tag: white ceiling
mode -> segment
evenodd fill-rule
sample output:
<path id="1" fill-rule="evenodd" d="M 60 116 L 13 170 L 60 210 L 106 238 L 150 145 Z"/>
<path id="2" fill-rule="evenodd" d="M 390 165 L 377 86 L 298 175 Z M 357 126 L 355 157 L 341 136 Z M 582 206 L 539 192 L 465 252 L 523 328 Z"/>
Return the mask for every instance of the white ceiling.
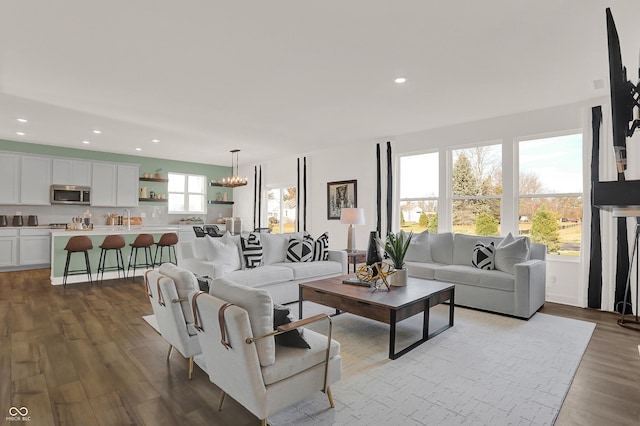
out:
<path id="1" fill-rule="evenodd" d="M 416 0 L 230 1 L 120 0 L 98 1 L 74 0 L 1 0 L 0 5 L 0 139 L 225 165 L 231 163 L 230 149 L 240 148 L 240 163 L 251 164 L 273 157 L 371 138 L 383 139 L 404 133 L 590 99 L 609 94 L 604 7 L 611 5 L 621 39 L 624 64 L 634 71 L 638 66 L 640 1 L 634 0 L 483 0 Z M 595 89 L 594 80 L 605 80 L 605 89 Z M 402 86 L 393 82 L 398 75 L 408 79 Z M 17 123 L 19 117 L 27 118 L 29 123 Z"/>

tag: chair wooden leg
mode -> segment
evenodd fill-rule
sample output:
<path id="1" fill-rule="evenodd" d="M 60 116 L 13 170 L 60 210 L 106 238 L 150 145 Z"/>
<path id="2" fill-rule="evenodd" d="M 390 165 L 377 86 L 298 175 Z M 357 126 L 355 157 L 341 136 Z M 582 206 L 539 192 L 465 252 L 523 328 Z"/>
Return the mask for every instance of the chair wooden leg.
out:
<path id="1" fill-rule="evenodd" d="M 225 399 L 226 393 L 223 391 L 222 390 L 218 407 L 218 411 L 222 411 L 223 403 Z"/>
<path id="2" fill-rule="evenodd" d="M 194 362 L 194 358 L 193 356 L 189 358 L 189 366 L 188 379 L 191 380 L 192 378 L 193 368 Z"/>
<path id="3" fill-rule="evenodd" d="M 169 350 L 167 356 L 167 363 L 169 363 L 169 361 L 173 348 L 173 347 L 170 343 L 169 348 Z"/>
<path id="4" fill-rule="evenodd" d="M 267 426 L 267 419 L 261 419 L 261 426 Z"/>
<path id="5" fill-rule="evenodd" d="M 331 391 L 329 386 L 327 386 L 326 390 L 326 394 L 328 398 L 330 405 L 331 408 L 335 408 L 334 402 L 332 396 Z"/>

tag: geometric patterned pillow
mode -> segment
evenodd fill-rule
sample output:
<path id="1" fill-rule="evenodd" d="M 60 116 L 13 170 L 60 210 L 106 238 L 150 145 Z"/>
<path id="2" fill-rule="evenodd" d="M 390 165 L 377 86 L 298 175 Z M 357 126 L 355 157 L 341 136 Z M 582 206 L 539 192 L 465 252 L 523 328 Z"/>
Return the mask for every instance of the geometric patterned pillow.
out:
<path id="1" fill-rule="evenodd" d="M 294 239 L 289 240 L 286 255 L 285 262 L 308 262 L 312 260 L 313 256 L 313 240 L 305 239 L 302 240 Z"/>
<path id="2" fill-rule="evenodd" d="M 312 261 L 325 261 L 329 260 L 329 239 L 328 232 L 325 232 L 316 240 L 314 242 L 310 235 L 305 235 L 305 239 L 307 238 L 313 242 L 313 254 Z"/>
<path id="3" fill-rule="evenodd" d="M 263 248 L 260 239 L 259 234 L 251 232 L 247 238 L 241 236 L 240 240 L 241 244 L 242 254 L 246 264 L 246 267 L 250 269 L 254 268 L 260 265 L 262 261 L 263 255 Z"/>
<path id="4" fill-rule="evenodd" d="M 495 269 L 494 263 L 495 253 L 495 246 L 493 242 L 488 245 L 482 244 L 484 243 L 478 241 L 475 245 L 473 252 L 472 259 L 472 265 L 477 268 L 487 270 L 491 270 Z"/>

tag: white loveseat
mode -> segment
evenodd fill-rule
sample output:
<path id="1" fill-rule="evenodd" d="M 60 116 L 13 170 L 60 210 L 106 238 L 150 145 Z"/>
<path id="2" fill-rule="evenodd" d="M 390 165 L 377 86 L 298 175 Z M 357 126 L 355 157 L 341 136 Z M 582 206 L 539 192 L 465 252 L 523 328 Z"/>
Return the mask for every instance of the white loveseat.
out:
<path id="1" fill-rule="evenodd" d="M 232 236 L 228 233 L 216 239 L 209 236 L 198 238 L 191 241 L 178 243 L 178 266 L 191 271 L 197 275 L 210 277 L 214 279 L 225 278 L 239 284 L 255 288 L 262 288 L 268 290 L 274 303 L 283 304 L 299 300 L 298 283 L 348 274 L 347 255 L 345 251 L 328 250 L 328 260 L 297 262 L 286 261 L 286 254 L 290 239 L 303 240 L 303 233 L 291 233 L 281 234 L 259 233 L 263 251 L 262 263 L 254 268 L 248 268 L 243 258 L 239 235 Z"/>
<path id="2" fill-rule="evenodd" d="M 477 241 L 489 245 L 492 241 L 496 248 L 506 238 L 447 233 L 428 234 L 424 233 L 414 235 L 406 260 L 409 276 L 447 282 L 455 284 L 455 304 L 529 319 L 545 302 L 546 263 L 546 248 L 545 244 L 531 243 L 527 237 L 516 239 L 521 250 L 515 254 L 507 249 L 497 249 L 495 253 L 495 262 L 499 269 L 483 270 L 472 265 L 473 252 Z"/>

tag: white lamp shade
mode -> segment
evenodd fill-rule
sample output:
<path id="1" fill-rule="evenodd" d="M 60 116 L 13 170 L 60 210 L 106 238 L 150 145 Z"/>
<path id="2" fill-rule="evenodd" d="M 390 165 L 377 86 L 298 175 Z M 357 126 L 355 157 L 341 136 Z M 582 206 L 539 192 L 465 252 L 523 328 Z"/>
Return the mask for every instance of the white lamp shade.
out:
<path id="1" fill-rule="evenodd" d="M 365 221 L 364 208 L 341 208 L 341 215 L 340 220 L 342 224 L 359 225 L 364 225 Z"/>

